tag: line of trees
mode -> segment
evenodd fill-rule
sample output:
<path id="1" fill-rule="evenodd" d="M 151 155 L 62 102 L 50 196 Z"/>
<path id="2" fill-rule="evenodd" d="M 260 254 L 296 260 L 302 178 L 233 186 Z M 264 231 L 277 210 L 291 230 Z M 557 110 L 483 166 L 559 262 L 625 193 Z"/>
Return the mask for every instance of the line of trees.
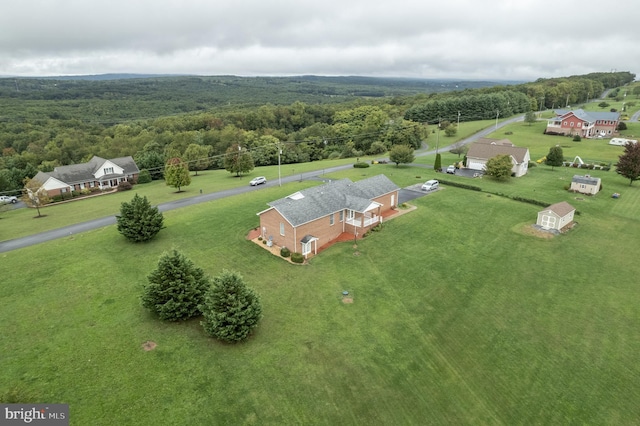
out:
<path id="1" fill-rule="evenodd" d="M 432 126 L 445 123 L 501 117 L 538 110 L 540 101 L 547 107 L 556 106 L 597 96 L 606 88 L 631 82 L 635 76 L 627 72 L 593 74 L 558 79 L 538 80 L 533 83 L 389 98 L 378 98 L 330 104 L 308 104 L 298 101 L 285 105 L 235 106 L 204 112 L 199 107 L 192 113 L 118 123 L 90 119 L 84 120 L 59 111 L 60 103 L 42 101 L 28 110 L 25 103 L 7 105 L 0 119 L 0 193 L 19 192 L 23 187 L 25 178 L 31 178 L 39 171 L 50 172 L 57 166 L 86 162 L 94 155 L 110 158 L 132 155 L 140 168 L 148 170 L 153 179 L 161 179 L 168 159 L 181 158 L 195 173 L 210 168 L 225 168 L 225 153 L 236 144 L 249 152 L 255 166 L 277 165 L 279 150 L 282 164 L 315 161 L 326 158 L 351 157 L 382 154 L 398 144 L 418 149 L 430 133 Z M 86 111 L 87 117 L 100 117 L 101 108 L 114 108 L 109 93 L 91 99 L 91 105 L 86 105 L 82 96 L 88 85 L 74 99 L 76 110 Z M 155 89 L 163 84 L 173 85 L 171 90 L 178 90 L 171 79 L 139 82 L 160 97 L 163 92 Z M 149 101 L 142 89 L 139 94 L 122 101 L 126 102 Z M 147 103 L 140 102 L 141 115 Z M 47 90 L 58 91 L 47 82 Z M 13 115 L 15 119 L 7 119 L 7 114 Z"/>

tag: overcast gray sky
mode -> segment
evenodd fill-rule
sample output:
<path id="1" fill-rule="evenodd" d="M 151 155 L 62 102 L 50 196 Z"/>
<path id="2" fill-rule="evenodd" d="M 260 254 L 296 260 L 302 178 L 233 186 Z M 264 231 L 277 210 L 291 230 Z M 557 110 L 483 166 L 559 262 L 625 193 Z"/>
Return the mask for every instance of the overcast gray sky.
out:
<path id="1" fill-rule="evenodd" d="M 540 77 L 556 77 L 610 70 L 637 72 L 640 67 L 639 37 L 633 19 L 640 17 L 640 2 L 609 3 L 598 0 L 441 0 L 399 0 L 388 2 L 372 0 L 100 0 L 19 0 L 3 7 L 0 16 L 0 75 L 36 76 L 117 73 L 156 73 L 212 75 L 356 75 L 437 78 L 534 80 Z"/>

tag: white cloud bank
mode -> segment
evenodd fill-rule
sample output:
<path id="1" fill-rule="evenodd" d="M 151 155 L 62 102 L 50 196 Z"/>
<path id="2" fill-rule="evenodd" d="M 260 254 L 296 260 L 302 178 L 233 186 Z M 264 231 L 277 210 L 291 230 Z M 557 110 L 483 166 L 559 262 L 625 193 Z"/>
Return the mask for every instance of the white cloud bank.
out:
<path id="1" fill-rule="evenodd" d="M 0 75 L 38 76 L 119 73 L 197 74 L 202 75 L 352 75 L 442 78 L 532 80 L 541 77 L 556 77 L 612 70 L 636 72 L 640 59 L 632 23 L 623 24 L 625 17 L 640 16 L 640 3 L 625 3 L 624 9 L 594 0 L 557 2 L 548 0 L 491 0 L 487 1 L 451 0 L 442 2 L 405 0 L 389 3 L 355 0 L 336 1 L 278 0 L 263 1 L 249 0 L 182 0 L 112 0 L 108 2 L 91 0 L 22 0 L 4 8 L 0 18 Z"/>

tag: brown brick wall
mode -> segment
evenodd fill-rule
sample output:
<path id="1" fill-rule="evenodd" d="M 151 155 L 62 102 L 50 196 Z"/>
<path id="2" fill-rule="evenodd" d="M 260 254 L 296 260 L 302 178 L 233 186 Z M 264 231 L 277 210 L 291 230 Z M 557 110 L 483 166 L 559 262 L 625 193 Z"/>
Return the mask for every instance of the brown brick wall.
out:
<path id="1" fill-rule="evenodd" d="M 307 235 L 311 235 L 318 238 L 318 247 L 325 245 L 338 237 L 341 233 L 345 232 L 354 233 L 354 227 L 345 223 L 347 214 L 345 210 L 343 217 L 343 221 L 340 222 L 339 212 L 334 212 L 334 224 L 330 226 L 330 217 L 326 216 L 299 226 L 294 230 L 293 226 L 288 222 L 278 213 L 276 209 L 270 209 L 260 215 L 260 231 L 262 236 L 267 239 L 271 236 L 275 245 L 288 248 L 293 252 L 301 252 L 300 240 Z M 377 211 L 372 212 L 379 216 L 384 212 L 388 211 L 398 203 L 398 191 L 393 192 L 374 199 L 373 201 L 383 204 Z M 280 223 L 284 223 L 285 232 L 284 236 L 280 235 Z M 393 194 L 394 196 L 394 206 L 391 205 L 391 200 Z M 362 214 L 357 213 L 356 218 L 362 218 Z M 357 232 L 362 233 L 363 231 L 360 227 Z"/>

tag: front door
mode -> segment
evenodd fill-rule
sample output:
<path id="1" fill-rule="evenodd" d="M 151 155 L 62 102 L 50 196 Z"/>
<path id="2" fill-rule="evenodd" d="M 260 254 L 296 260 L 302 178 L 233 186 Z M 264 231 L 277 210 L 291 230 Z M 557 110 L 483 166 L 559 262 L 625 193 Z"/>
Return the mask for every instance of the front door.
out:
<path id="1" fill-rule="evenodd" d="M 301 243 L 302 245 L 302 254 L 306 256 L 307 254 L 311 253 L 311 242 L 313 241 L 309 241 L 305 243 Z"/>

